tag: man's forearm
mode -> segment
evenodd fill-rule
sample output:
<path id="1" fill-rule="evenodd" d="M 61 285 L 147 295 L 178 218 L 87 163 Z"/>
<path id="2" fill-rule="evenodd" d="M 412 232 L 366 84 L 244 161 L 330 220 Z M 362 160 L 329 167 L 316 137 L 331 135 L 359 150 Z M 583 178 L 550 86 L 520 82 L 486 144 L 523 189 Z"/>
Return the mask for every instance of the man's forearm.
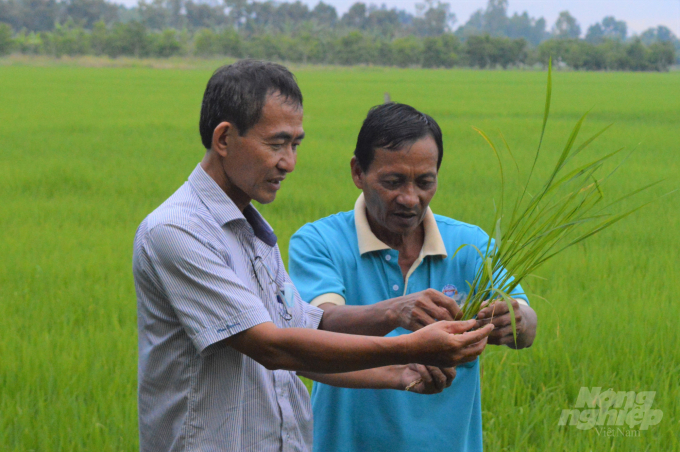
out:
<path id="1" fill-rule="evenodd" d="M 386 300 L 375 304 L 365 306 L 335 305 L 331 303 L 326 303 L 319 306 L 324 312 L 320 328 L 327 331 L 338 332 L 349 334 L 373 336 L 384 336 L 399 326 L 397 317 L 390 308 L 392 300 Z"/>
<path id="2" fill-rule="evenodd" d="M 453 300 L 440 292 L 433 289 L 428 289 L 423 291 L 409 294 L 366 306 L 337 306 L 329 303 L 319 306 L 325 311 L 320 328 L 325 330 L 345 333 L 378 336 L 382 336 L 399 327 L 414 331 L 440 320 L 454 320 L 460 317 L 460 309 Z"/>
<path id="3" fill-rule="evenodd" d="M 297 372 L 300 375 L 318 382 L 338 387 L 351 388 L 376 389 L 391 389 L 402 390 L 405 388 L 401 383 L 401 369 L 406 366 L 388 366 L 351 372 L 324 374 L 308 372 Z"/>
<path id="4" fill-rule="evenodd" d="M 325 373 L 339 373 L 393 365 L 414 363 L 440 367 L 452 367 L 474 359 L 482 352 L 486 344 L 486 338 L 493 329 L 491 325 L 470 332 L 476 321 L 460 322 L 441 321 L 413 333 L 392 337 L 375 337 L 343 334 L 304 328 L 278 328 L 271 322 L 266 322 L 250 328 L 225 340 L 222 345 L 231 347 L 255 360 L 270 370 L 281 369 L 304 372 Z"/>
<path id="5" fill-rule="evenodd" d="M 333 373 L 353 371 L 395 364 L 406 364 L 412 361 L 407 344 L 408 337 L 394 337 L 386 338 L 348 335 L 303 328 L 279 328 L 268 322 L 254 327 L 229 339 L 227 344 L 254 359 L 269 369 L 281 369 L 320 373 Z"/>

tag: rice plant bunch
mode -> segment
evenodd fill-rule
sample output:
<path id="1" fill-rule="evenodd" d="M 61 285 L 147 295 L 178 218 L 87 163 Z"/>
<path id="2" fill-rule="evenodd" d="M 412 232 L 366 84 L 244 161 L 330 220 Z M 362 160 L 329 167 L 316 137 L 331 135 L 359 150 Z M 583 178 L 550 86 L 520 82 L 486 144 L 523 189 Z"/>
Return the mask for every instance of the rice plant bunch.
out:
<path id="1" fill-rule="evenodd" d="M 517 188 L 513 202 L 505 204 L 505 175 L 500 151 L 488 135 L 479 129 L 475 129 L 491 147 L 499 163 L 501 180 L 501 198 L 494 217 L 492 239 L 487 242 L 486 249 L 475 248 L 481 259 L 482 263 L 477 270 L 461 308 L 464 319 L 475 318 L 485 300 L 504 300 L 510 310 L 513 332 L 516 341 L 516 329 L 511 299 L 514 290 L 543 264 L 571 246 L 577 244 L 611 226 L 645 205 L 620 212 L 615 212 L 620 202 L 650 188 L 659 181 L 629 192 L 615 200 L 608 200 L 602 187 L 626 159 L 621 161 L 612 171 L 602 174 L 603 167 L 624 149 L 619 149 L 602 156 L 589 158 L 586 163 L 573 164 L 574 158 L 588 148 L 590 144 L 607 130 L 611 125 L 604 128 L 577 145 L 577 138 L 588 113 L 584 114 L 576 123 L 546 180 L 538 185 L 538 190 L 532 194 L 529 189 L 539 157 L 550 109 L 552 86 L 552 67 L 549 63 L 546 99 L 542 128 L 537 150 L 526 182 Z M 519 179 L 519 168 L 506 139 L 501 135 L 504 146 L 515 167 Z M 453 259 L 463 247 L 472 245 L 463 245 L 454 253 Z"/>

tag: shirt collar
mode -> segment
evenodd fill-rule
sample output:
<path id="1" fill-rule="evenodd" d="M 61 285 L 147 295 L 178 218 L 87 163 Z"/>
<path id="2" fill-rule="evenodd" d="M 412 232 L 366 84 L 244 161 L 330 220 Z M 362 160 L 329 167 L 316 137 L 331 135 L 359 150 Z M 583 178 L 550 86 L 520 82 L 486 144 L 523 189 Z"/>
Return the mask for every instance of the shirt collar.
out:
<path id="1" fill-rule="evenodd" d="M 242 213 L 235 204 L 216 182 L 206 173 L 199 163 L 189 177 L 188 180 L 193 189 L 221 227 L 232 221 L 243 220 L 250 224 L 256 237 L 271 247 L 276 246 L 277 238 L 270 226 L 252 204 L 249 204 Z"/>
<path id="2" fill-rule="evenodd" d="M 363 192 L 358 198 L 354 207 L 355 224 L 360 254 L 362 255 L 369 252 L 390 249 L 390 247 L 378 239 L 372 231 L 368 222 L 366 214 L 366 207 Z M 447 256 L 447 252 L 432 211 L 428 206 L 423 222 L 424 232 L 424 241 L 420 256 L 422 257 L 429 256 Z"/>

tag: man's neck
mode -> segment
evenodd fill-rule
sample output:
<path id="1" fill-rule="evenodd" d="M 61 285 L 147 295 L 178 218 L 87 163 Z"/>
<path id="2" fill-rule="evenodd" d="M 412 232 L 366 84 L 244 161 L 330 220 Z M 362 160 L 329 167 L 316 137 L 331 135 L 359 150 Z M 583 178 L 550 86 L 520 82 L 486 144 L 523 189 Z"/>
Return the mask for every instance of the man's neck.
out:
<path id="1" fill-rule="evenodd" d="M 201 162 L 201 166 L 204 170 L 218 185 L 233 202 L 242 213 L 252 200 L 244 192 L 229 180 L 222 166 L 222 163 L 219 156 L 212 152 L 208 151 Z"/>

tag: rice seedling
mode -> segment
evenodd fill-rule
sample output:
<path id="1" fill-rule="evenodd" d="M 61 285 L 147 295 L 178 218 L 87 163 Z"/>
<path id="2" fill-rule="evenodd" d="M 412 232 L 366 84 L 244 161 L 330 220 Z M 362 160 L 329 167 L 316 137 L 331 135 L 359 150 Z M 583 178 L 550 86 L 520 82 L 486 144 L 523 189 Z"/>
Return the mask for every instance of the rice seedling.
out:
<path id="1" fill-rule="evenodd" d="M 546 101 L 540 138 L 530 171 L 525 183 L 517 192 L 509 214 L 505 210 L 505 175 L 501 152 L 484 131 L 474 128 L 490 146 L 497 158 L 501 177 L 501 200 L 495 214 L 492 239 L 487 242 L 486 249 L 482 250 L 471 244 L 462 245 L 454 254 L 453 259 L 463 247 L 470 246 L 475 248 L 482 261 L 469 288 L 468 294 L 461 307 L 463 320 L 474 318 L 487 300 L 504 300 L 508 306 L 515 342 L 517 338 L 514 312 L 511 302 L 513 291 L 543 264 L 568 248 L 579 243 L 609 227 L 640 209 L 644 204 L 615 214 L 615 207 L 625 200 L 661 182 L 657 181 L 631 191 L 607 203 L 603 188 L 625 159 L 611 171 L 602 175 L 602 171 L 606 164 L 621 152 L 624 147 L 602 156 L 592 157 L 585 163 L 569 166 L 571 162 L 612 125 L 606 126 L 577 146 L 576 142 L 588 112 L 581 117 L 573 128 L 548 177 L 534 195 L 529 191 L 539 157 L 549 115 L 552 91 L 552 64 L 548 70 Z M 506 139 L 500 135 L 508 155 L 513 162 L 519 179 L 520 170 Z"/>

